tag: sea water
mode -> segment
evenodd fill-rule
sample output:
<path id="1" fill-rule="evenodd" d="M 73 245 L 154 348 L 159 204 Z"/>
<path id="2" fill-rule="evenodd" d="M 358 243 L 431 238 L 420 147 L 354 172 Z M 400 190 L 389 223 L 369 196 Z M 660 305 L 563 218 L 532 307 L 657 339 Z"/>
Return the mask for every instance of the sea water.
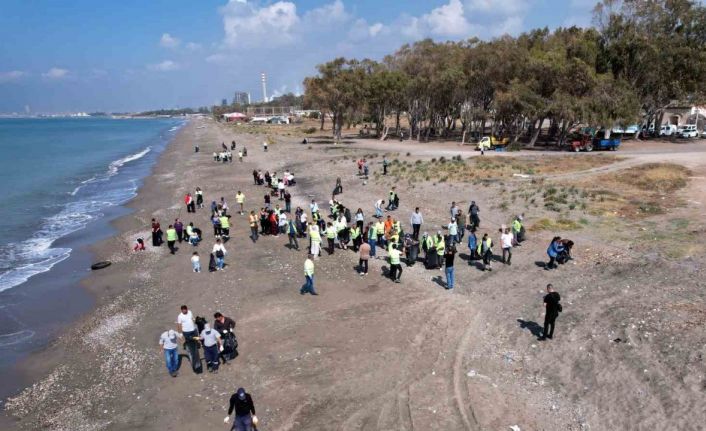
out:
<path id="1" fill-rule="evenodd" d="M 185 121 L 177 119 L 29 118 L 25 119 L 0 119 L 0 281 L 0 290 L 17 289 L 34 275 L 47 271 L 70 255 L 72 249 L 53 246 L 57 239 L 84 228 L 88 223 L 101 217 L 106 208 L 121 204 L 134 197 L 141 180 L 149 171 L 157 156 Z"/>

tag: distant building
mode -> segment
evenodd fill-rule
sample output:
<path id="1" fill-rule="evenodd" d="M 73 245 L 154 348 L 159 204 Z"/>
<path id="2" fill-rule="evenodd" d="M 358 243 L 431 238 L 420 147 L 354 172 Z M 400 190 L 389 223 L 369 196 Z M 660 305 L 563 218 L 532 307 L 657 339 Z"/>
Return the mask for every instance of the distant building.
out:
<path id="1" fill-rule="evenodd" d="M 703 127 L 706 122 L 706 106 L 695 106 L 687 104 L 673 103 L 665 109 L 662 124 L 670 124 L 678 126 L 686 124 L 697 124 L 700 128 Z"/>
<path id="2" fill-rule="evenodd" d="M 227 99 L 223 98 L 225 99 L 222 99 L 221 106 L 228 106 L 228 102 Z"/>
<path id="3" fill-rule="evenodd" d="M 249 106 L 246 111 L 249 117 L 266 116 L 293 115 L 295 111 L 299 111 L 301 107 L 285 106 Z"/>
<path id="4" fill-rule="evenodd" d="M 233 100 L 232 104 L 245 105 L 249 105 L 250 103 L 250 97 L 249 93 L 245 92 L 236 91 L 234 94 Z"/>

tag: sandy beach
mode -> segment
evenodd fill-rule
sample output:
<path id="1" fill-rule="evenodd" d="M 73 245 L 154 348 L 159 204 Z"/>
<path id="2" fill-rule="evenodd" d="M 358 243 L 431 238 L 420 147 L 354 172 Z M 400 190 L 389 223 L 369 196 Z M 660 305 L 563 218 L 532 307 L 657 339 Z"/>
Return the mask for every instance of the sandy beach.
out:
<path id="1" fill-rule="evenodd" d="M 295 172 L 298 184 L 291 188 L 293 207 L 307 208 L 308 201 L 328 202 L 337 176 L 343 180 L 342 202 L 354 212 L 360 206 L 370 221 L 375 199 L 386 198 L 390 185 L 397 185 L 402 206 L 392 214 L 409 230 L 409 214 L 420 205 L 426 221 L 421 230 L 435 232 L 447 224 L 449 203 L 456 201 L 465 212 L 472 199 L 481 205 L 482 230 L 498 241 L 497 229 L 524 209 L 519 200 L 500 208 L 498 197 L 514 184 L 399 180 L 380 176 L 382 155 L 414 163 L 444 156 L 477 156 L 473 149 L 452 143 L 426 144 L 352 140 L 337 147 L 320 138 L 302 146 L 300 136 L 276 136 L 267 154 L 261 150 L 263 135 L 243 133 L 209 119 L 195 119 L 180 130 L 129 207 L 135 211 L 113 223 L 119 234 L 93 247 L 95 259 L 114 263 L 84 280 L 81 285 L 97 298 L 97 306 L 55 342 L 20 366 L 19 372 L 37 382 L 8 402 L 0 423 L 1 429 L 100 430 L 189 430 L 222 429 L 230 395 L 241 385 L 253 396 L 263 430 L 505 430 L 514 424 L 525 430 L 699 429 L 706 419 L 703 254 L 672 261 L 655 252 L 648 240 L 638 241 L 629 224 L 566 233 L 577 243 L 574 260 L 554 272 L 542 269 L 546 247 L 554 231 L 529 232 L 527 241 L 515 250 L 511 268 L 496 262 L 492 272 L 479 271 L 462 243 L 456 261 L 456 289 L 445 291 L 443 271 L 425 269 L 421 263 L 405 268 L 399 285 L 382 275 L 390 265 L 384 260 L 372 260 L 368 277 L 358 276 L 356 253 L 340 250 L 315 262 L 318 297 L 300 296 L 305 252 L 289 249 L 285 235 L 250 242 L 246 215 L 233 215 L 225 272 L 193 273 L 188 259 L 198 249 L 204 264 L 214 242 L 207 205 L 224 196 L 235 214 L 235 192 L 244 191 L 247 211 L 261 208 L 265 188 L 252 184 L 252 169 Z M 194 375 L 185 361 L 177 378 L 168 377 L 157 341 L 162 331 L 173 328 L 182 303 L 210 321 L 217 310 L 235 319 L 241 355 L 217 374 Z M 704 235 L 702 203 L 706 203 L 704 144 L 688 144 L 670 152 L 627 146 L 624 161 L 575 173 L 577 177 L 601 175 L 651 161 L 673 161 L 690 167 L 693 178 L 688 188 L 677 193 L 686 203 L 657 220 L 690 219 L 693 235 Z M 177 217 L 204 230 L 204 240 L 196 249 L 183 242 L 173 257 L 165 246 L 132 253 L 135 237 L 149 238 L 150 219 L 155 216 L 164 228 Z M 565 305 L 552 342 L 539 342 L 536 337 L 542 322 L 542 297 L 546 283 L 554 283 Z M 211 152 L 234 139 L 249 152 L 243 163 L 214 163 Z M 183 194 L 201 186 L 207 208 L 188 215 L 183 204 Z M 371 160 L 371 180 L 364 185 L 353 161 L 364 156 Z M 548 216 L 543 208 L 526 214 L 529 222 Z M 202 152 L 192 152 L 197 141 Z"/>

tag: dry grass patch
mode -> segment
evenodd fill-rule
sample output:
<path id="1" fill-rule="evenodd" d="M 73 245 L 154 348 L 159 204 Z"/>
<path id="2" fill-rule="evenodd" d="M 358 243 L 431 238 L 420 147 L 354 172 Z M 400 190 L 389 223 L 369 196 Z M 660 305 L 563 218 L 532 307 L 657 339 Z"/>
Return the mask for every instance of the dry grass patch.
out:
<path id="1" fill-rule="evenodd" d="M 649 163 L 614 173 L 599 176 L 590 180 L 584 180 L 578 185 L 588 193 L 589 204 L 588 208 L 589 212 L 595 215 L 626 217 L 642 217 L 652 215 L 661 214 L 672 208 L 680 206 L 683 202 L 673 193 L 687 186 L 691 172 L 683 166 L 669 163 Z"/>
<path id="2" fill-rule="evenodd" d="M 545 230 L 552 231 L 566 231 L 575 230 L 579 229 L 583 227 L 581 222 L 570 219 L 562 218 L 556 219 L 542 218 L 533 223 L 529 228 L 530 231 L 541 231 Z"/>
<path id="3" fill-rule="evenodd" d="M 491 156 L 475 157 L 465 160 L 459 155 L 448 159 L 444 157 L 434 158 L 428 161 L 418 160 L 414 162 L 394 160 L 391 167 L 391 173 L 399 179 L 406 179 L 414 181 L 423 181 L 442 182 L 446 181 L 465 182 L 471 182 L 494 181 L 513 178 L 516 174 L 532 176 L 538 176 L 581 171 L 614 163 L 622 159 L 616 156 L 607 154 L 594 154 L 583 156 L 574 155 L 542 157 L 543 156 L 495 157 Z"/>

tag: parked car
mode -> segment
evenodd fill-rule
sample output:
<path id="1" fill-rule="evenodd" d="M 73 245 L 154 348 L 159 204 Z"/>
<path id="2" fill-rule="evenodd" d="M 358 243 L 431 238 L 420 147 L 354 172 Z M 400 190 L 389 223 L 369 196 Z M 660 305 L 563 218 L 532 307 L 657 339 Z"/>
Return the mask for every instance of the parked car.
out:
<path id="1" fill-rule="evenodd" d="M 659 134 L 661 136 L 669 136 L 676 135 L 677 131 L 677 129 L 676 125 L 668 124 L 666 124 L 661 126 Z"/>
<path id="2" fill-rule="evenodd" d="M 696 125 L 683 125 L 685 126 L 680 126 L 678 129 L 678 136 L 682 138 L 695 138 L 699 136 L 698 132 L 697 127 Z"/>
<path id="3" fill-rule="evenodd" d="M 706 139 L 706 128 L 704 128 L 704 129 L 701 133 L 701 138 L 702 138 Z"/>

